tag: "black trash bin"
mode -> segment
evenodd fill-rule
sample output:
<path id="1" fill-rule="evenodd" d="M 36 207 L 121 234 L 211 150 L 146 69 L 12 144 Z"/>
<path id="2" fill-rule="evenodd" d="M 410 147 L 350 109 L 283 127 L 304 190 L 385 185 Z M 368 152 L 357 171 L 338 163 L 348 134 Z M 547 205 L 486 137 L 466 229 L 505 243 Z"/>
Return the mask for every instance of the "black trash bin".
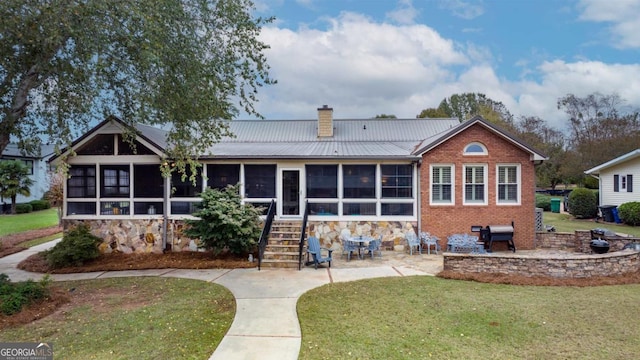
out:
<path id="1" fill-rule="evenodd" d="M 613 211 L 616 207 L 615 205 L 604 205 L 599 207 L 603 217 L 604 221 L 609 222 L 614 222 L 615 220 L 614 216 Z"/>

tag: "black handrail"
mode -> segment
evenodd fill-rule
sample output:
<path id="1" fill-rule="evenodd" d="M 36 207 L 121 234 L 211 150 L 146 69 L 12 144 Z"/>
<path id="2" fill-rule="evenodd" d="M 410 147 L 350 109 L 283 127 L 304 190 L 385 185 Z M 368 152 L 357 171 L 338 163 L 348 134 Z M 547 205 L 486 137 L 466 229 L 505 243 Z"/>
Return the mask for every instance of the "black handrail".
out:
<path id="1" fill-rule="evenodd" d="M 305 201 L 305 209 L 302 224 L 301 234 L 299 246 L 299 270 L 301 270 L 302 263 L 303 259 L 303 254 L 302 256 L 304 244 L 306 237 L 306 232 L 308 213 L 308 201 Z"/>
<path id="2" fill-rule="evenodd" d="M 268 210 L 263 229 L 259 240 L 258 247 L 258 270 L 262 269 L 261 268 L 261 264 L 268 241 L 269 235 L 271 230 L 272 224 L 276 211 L 275 200 L 272 200 Z"/>

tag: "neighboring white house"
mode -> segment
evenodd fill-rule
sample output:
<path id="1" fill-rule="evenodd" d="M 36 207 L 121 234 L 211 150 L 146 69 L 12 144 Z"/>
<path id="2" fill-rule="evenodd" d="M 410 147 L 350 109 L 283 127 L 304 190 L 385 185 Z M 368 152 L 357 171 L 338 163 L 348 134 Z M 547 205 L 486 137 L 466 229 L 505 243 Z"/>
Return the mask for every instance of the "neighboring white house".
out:
<path id="1" fill-rule="evenodd" d="M 599 179 L 599 204 L 606 205 L 618 206 L 624 203 L 635 201 L 640 201 L 640 148 L 628 153 L 586 171 L 584 173 Z"/>
<path id="2" fill-rule="evenodd" d="M 42 145 L 39 154 L 23 154 L 19 149 L 17 144 L 9 143 L 0 156 L 0 161 L 15 160 L 22 161 L 28 168 L 30 177 L 33 181 L 33 186 L 30 188 L 31 196 L 27 197 L 19 195 L 16 200 L 17 203 L 24 203 L 33 200 L 40 200 L 49 187 L 47 175 L 48 167 L 48 160 L 54 153 L 54 145 Z M 10 199 L 0 199 L 0 203 L 10 203 Z"/>

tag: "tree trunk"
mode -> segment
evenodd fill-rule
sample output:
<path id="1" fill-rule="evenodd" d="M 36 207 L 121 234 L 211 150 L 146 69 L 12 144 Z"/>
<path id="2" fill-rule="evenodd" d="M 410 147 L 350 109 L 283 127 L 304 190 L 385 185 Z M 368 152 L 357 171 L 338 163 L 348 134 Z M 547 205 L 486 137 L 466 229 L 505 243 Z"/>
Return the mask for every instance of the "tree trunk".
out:
<path id="1" fill-rule="evenodd" d="M 11 214 L 16 214 L 16 199 L 17 195 L 12 195 L 11 198 Z"/>

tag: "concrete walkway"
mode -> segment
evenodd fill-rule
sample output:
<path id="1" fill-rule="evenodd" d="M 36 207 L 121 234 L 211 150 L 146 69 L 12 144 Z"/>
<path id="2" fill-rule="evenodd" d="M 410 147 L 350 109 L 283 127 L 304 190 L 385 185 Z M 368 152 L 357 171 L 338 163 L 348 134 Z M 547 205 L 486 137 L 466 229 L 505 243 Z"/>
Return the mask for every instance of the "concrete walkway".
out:
<path id="1" fill-rule="evenodd" d="M 338 266 L 316 270 L 311 267 L 298 270 L 262 269 L 236 269 L 232 270 L 218 269 L 197 270 L 177 269 L 163 269 L 124 271 L 116 271 L 51 275 L 55 281 L 62 281 L 135 276 L 154 276 L 196 279 L 221 285 L 230 290 L 236 299 L 237 309 L 232 325 L 209 360 L 224 360 L 247 359 L 275 360 L 298 359 L 301 343 L 301 331 L 297 317 L 296 306 L 299 297 L 308 290 L 333 282 L 343 282 L 380 277 L 422 275 L 434 274 L 442 269 L 442 261 L 431 254 L 426 267 L 413 267 L 411 262 L 420 261 L 419 255 L 412 256 L 409 262 L 403 262 L 402 256 L 396 261 L 385 259 L 378 267 L 375 260 L 363 260 L 351 261 L 355 267 L 342 267 L 350 263 L 336 261 Z M 53 246 L 57 240 L 0 259 L 0 273 L 8 274 L 12 281 L 35 280 L 42 278 L 43 274 L 32 273 L 16 269 L 18 263 L 29 256 Z"/>

